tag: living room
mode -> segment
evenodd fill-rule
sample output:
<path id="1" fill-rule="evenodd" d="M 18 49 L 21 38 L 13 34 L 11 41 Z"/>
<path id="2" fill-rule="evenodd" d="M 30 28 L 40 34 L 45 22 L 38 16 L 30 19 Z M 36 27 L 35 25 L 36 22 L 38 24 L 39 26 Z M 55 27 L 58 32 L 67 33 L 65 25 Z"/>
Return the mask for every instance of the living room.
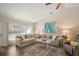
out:
<path id="1" fill-rule="evenodd" d="M 79 22 L 78 18 L 79 20 L 78 14 L 79 16 L 79 4 L 77 3 L 12 3 L 14 4 L 10 3 L 0 3 L 0 9 L 1 7 L 0 12 L 0 46 L 1 52 L 0 50 L 0 55 L 7 56 L 14 56 L 12 55 L 17 56 L 78 56 L 79 54 L 78 49 L 79 49 L 78 45 L 79 47 L 79 32 L 78 34 L 79 30 L 79 23 L 77 22 Z"/>

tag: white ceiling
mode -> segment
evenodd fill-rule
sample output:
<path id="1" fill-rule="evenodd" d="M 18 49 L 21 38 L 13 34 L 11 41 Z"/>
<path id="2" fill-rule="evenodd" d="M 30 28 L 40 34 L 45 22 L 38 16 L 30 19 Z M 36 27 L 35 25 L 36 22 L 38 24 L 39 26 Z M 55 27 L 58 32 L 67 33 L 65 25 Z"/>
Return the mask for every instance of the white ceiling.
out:
<path id="1" fill-rule="evenodd" d="M 19 3 L 19 4 L 14 3 L 10 4 L 6 3 L 7 4 L 0 4 L 0 15 L 5 16 L 9 18 L 14 18 L 14 19 L 26 21 L 31 22 L 36 22 L 43 18 L 47 17 L 49 13 L 52 9 L 51 7 L 46 7 L 45 4 L 41 3 L 25 3 L 27 4 L 23 3 Z"/>
<path id="2" fill-rule="evenodd" d="M 79 3 L 66 3 L 64 4 L 65 8 L 75 7 L 79 7 Z"/>
<path id="3" fill-rule="evenodd" d="M 27 21 L 27 22 L 36 22 L 44 18 L 47 18 L 49 14 L 51 11 L 56 11 L 54 9 L 56 5 L 55 4 L 52 4 L 51 6 L 45 6 L 45 3 L 5 3 L 3 4 L 3 3 L 0 3 L 0 16 L 4 16 L 11 19 L 23 20 L 23 21 Z M 62 4 L 64 8 L 72 8 L 72 7 L 79 7 L 79 4 Z M 68 9 L 67 9 L 67 12 L 65 16 L 67 15 L 67 13 L 70 13 L 68 12 Z M 71 15 L 71 14 L 68 14 Z M 52 6 L 52 7 L 51 6 Z M 65 10 L 65 9 L 64 9 Z M 78 10 L 77 10 L 78 11 Z M 64 12 L 65 12 L 65 11 Z M 72 12 L 71 13 L 72 13 Z"/>

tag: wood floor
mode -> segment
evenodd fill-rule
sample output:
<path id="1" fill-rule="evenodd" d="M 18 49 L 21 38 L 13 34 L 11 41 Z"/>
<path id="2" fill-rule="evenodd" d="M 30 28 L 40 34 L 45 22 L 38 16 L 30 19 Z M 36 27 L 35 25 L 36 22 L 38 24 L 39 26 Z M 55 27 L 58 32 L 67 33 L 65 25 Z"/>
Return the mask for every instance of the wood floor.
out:
<path id="1" fill-rule="evenodd" d="M 58 48 L 51 46 L 50 45 L 47 49 L 47 46 L 44 44 L 38 43 L 34 43 L 34 44 L 27 46 L 23 48 L 19 48 L 14 45 L 7 47 L 3 48 L 3 51 L 0 51 L 0 56 L 66 56 L 67 55 L 63 49 L 62 48 Z"/>

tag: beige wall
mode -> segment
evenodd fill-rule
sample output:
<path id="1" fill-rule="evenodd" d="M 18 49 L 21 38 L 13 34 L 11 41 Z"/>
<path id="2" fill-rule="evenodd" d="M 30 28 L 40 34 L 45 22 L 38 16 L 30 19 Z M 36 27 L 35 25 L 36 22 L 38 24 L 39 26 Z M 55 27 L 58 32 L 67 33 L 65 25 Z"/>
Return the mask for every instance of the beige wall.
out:
<path id="1" fill-rule="evenodd" d="M 1 45 L 0 46 L 7 46 L 8 44 L 8 24 L 6 20 L 7 19 L 5 19 L 1 17 L 0 16 L 0 21 L 2 24 L 2 39 L 0 41 Z"/>
<path id="2" fill-rule="evenodd" d="M 76 26 L 70 29 L 70 34 L 74 37 L 78 34 L 79 34 L 79 25 Z"/>
<path id="3" fill-rule="evenodd" d="M 3 46 L 7 46 L 9 44 L 8 41 L 8 36 L 9 28 L 9 24 L 7 22 L 3 21 Z"/>
<path id="4" fill-rule="evenodd" d="M 71 35 L 73 37 L 78 34 L 76 33 L 79 33 L 79 23 L 78 25 L 79 21 L 79 8 L 75 7 L 73 8 L 64 8 L 62 11 L 61 9 L 57 10 L 55 14 L 50 16 L 50 15 L 46 18 L 41 20 L 41 21 L 38 22 L 36 28 L 36 32 L 40 32 L 43 33 L 44 27 L 44 23 L 50 21 L 54 21 L 55 19 L 57 26 L 57 33 L 58 35 L 62 35 L 63 30 L 65 29 L 69 30 L 69 35 Z"/>
<path id="5" fill-rule="evenodd" d="M 2 22 L 0 20 L 0 46 L 2 46 Z"/>

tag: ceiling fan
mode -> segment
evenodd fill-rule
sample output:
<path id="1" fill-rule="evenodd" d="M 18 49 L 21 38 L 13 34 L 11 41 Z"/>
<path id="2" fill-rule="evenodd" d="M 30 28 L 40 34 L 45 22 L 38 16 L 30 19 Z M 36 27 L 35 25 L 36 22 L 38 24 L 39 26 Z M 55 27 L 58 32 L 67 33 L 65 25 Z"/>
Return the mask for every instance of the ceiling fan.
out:
<path id="1" fill-rule="evenodd" d="M 55 9 L 58 10 L 60 8 L 61 4 L 62 3 L 56 3 L 56 5 Z M 48 6 L 54 4 L 52 3 L 47 3 L 44 5 Z M 48 14 L 51 15 L 54 13 L 54 12 L 53 11 Z"/>
<path id="2" fill-rule="evenodd" d="M 56 3 L 56 9 L 59 9 L 61 5 L 61 3 Z M 48 6 L 54 3 L 47 3 L 44 5 Z"/>

